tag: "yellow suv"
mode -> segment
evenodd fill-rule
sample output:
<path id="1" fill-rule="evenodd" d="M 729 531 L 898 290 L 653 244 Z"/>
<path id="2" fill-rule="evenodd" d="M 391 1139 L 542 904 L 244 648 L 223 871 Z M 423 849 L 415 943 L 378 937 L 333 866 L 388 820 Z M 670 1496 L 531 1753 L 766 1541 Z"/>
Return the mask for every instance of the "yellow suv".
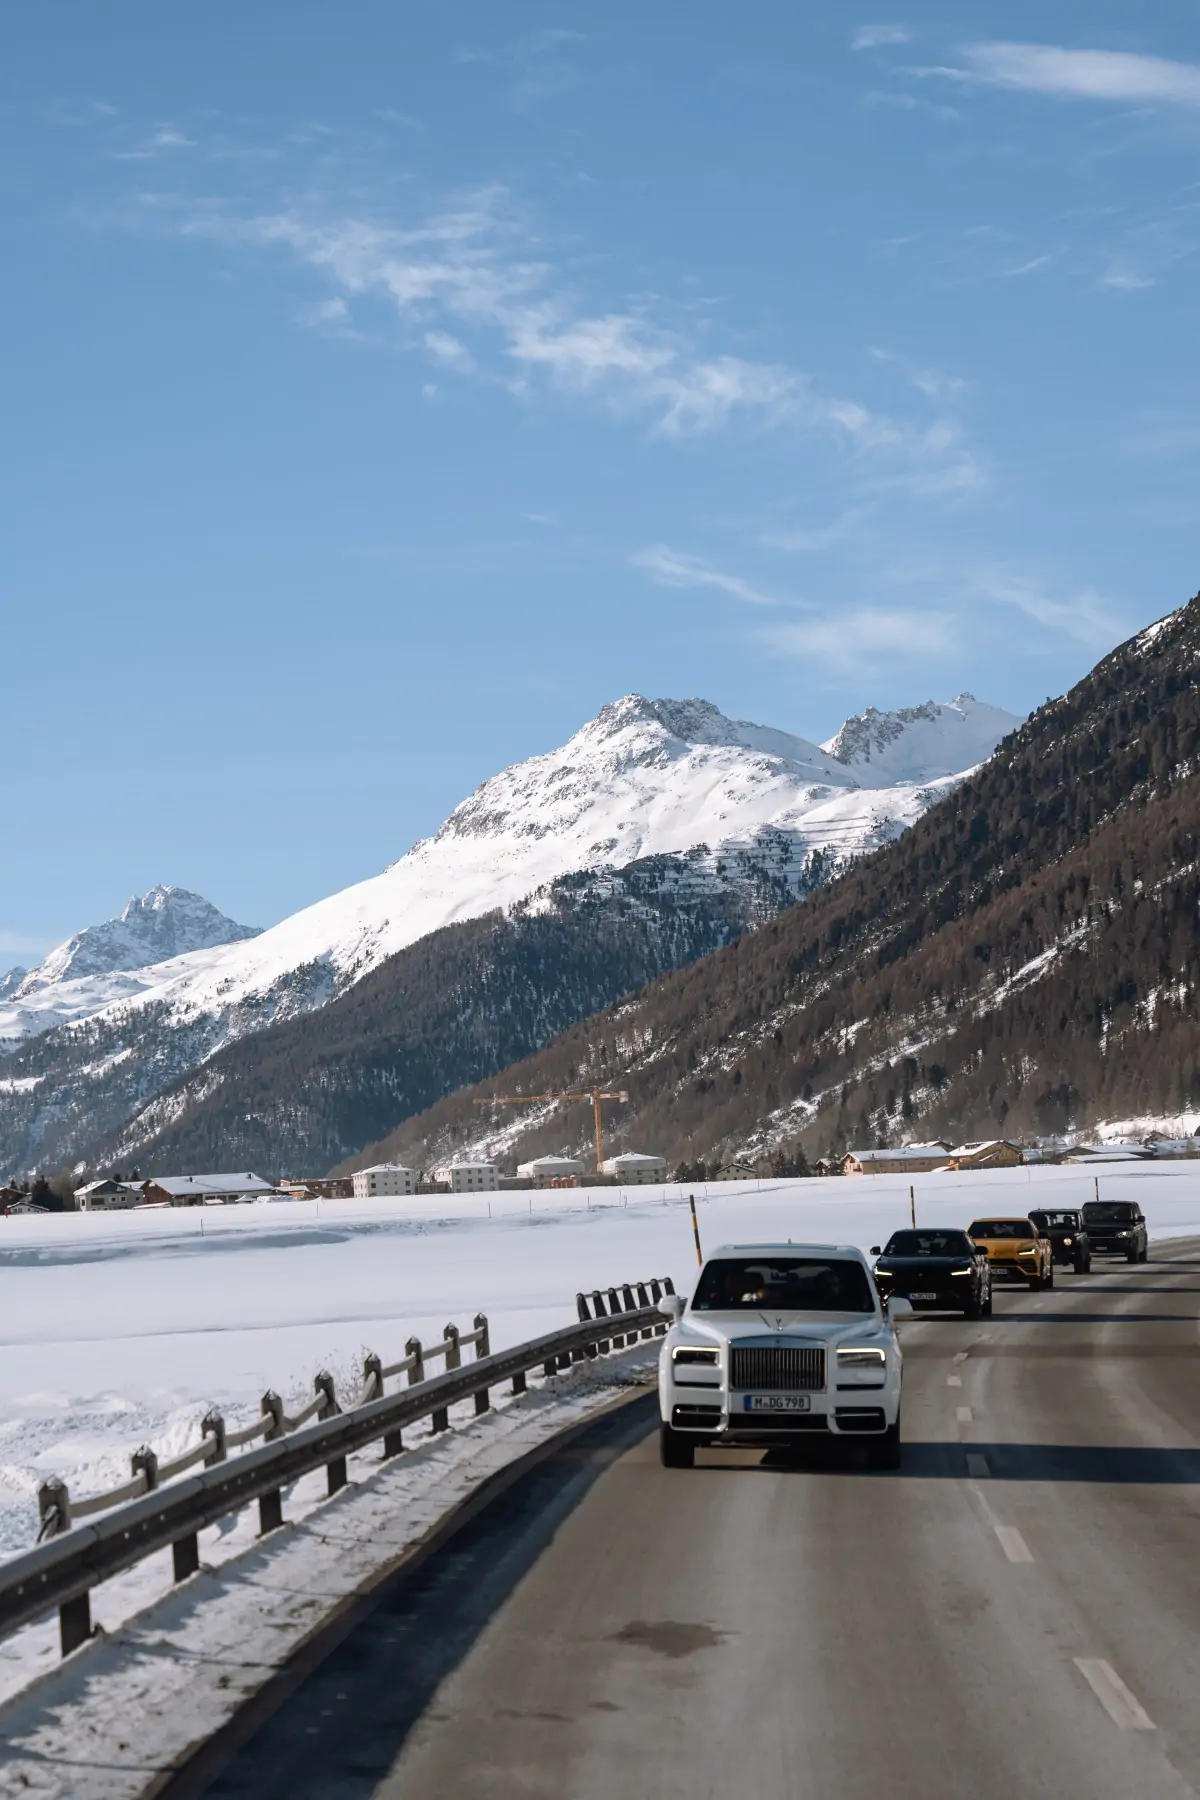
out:
<path id="1" fill-rule="evenodd" d="M 1026 1281 L 1031 1288 L 1048 1289 L 1054 1287 L 1053 1247 L 1049 1238 L 1040 1232 L 1028 1217 L 1001 1217 L 976 1220 L 968 1228 L 968 1234 L 987 1255 L 992 1275 L 1005 1275 Z"/>

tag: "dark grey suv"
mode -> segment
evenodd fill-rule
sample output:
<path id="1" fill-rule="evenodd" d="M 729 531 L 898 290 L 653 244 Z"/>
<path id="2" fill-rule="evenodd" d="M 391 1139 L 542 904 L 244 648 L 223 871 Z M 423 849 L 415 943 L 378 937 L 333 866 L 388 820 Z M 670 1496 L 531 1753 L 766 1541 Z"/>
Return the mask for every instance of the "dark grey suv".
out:
<path id="1" fill-rule="evenodd" d="M 1148 1255 L 1148 1235 L 1145 1218 L 1139 1205 L 1131 1202 L 1092 1201 L 1082 1207 L 1082 1220 L 1093 1255 L 1123 1256 L 1131 1263 L 1146 1262 Z"/>

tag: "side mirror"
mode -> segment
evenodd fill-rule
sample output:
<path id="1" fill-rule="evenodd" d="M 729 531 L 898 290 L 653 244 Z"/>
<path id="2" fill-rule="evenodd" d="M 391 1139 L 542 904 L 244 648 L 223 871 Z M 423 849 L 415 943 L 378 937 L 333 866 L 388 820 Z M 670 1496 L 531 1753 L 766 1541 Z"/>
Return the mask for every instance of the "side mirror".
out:
<path id="1" fill-rule="evenodd" d="M 879 1256 L 881 1253 L 881 1247 L 878 1245 L 873 1245 L 870 1249 L 870 1254 L 873 1256 Z"/>
<path id="2" fill-rule="evenodd" d="M 658 1307 L 660 1314 L 676 1322 L 683 1316 L 686 1304 L 684 1296 L 677 1294 L 665 1295 L 659 1302 Z"/>
<path id="3" fill-rule="evenodd" d="M 910 1316 L 915 1312 L 910 1300 L 902 1296 L 893 1296 L 887 1303 L 887 1314 L 894 1321 Z"/>

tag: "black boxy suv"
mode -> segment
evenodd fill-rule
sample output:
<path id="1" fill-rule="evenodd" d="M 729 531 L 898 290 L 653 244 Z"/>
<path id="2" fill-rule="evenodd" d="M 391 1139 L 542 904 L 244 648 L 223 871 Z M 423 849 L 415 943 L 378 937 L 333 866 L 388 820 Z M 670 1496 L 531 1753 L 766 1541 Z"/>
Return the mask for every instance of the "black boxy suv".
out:
<path id="1" fill-rule="evenodd" d="M 1131 1202 L 1092 1201 L 1082 1207 L 1082 1221 L 1088 1236 L 1092 1251 L 1096 1255 L 1123 1256 L 1131 1263 L 1148 1261 L 1148 1235 L 1145 1218 L 1139 1205 Z"/>
<path id="2" fill-rule="evenodd" d="M 1070 1267 L 1077 1273 L 1087 1273 L 1091 1266 L 1091 1246 L 1090 1239 L 1078 1210 L 1040 1209 L 1029 1212 L 1029 1217 L 1041 1235 L 1048 1237 L 1052 1243 L 1053 1263 Z"/>

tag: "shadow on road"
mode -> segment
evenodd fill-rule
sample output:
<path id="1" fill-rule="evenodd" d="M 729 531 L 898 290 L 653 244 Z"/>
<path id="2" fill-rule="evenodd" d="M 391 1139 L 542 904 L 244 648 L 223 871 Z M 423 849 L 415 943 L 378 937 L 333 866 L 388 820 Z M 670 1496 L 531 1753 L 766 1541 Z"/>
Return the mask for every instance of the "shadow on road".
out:
<path id="1" fill-rule="evenodd" d="M 762 1473 L 831 1474 L 860 1477 L 868 1472 L 871 1479 L 960 1479 L 986 1473 L 972 1459 L 983 1458 L 989 1480 L 1033 1482 L 1046 1481 L 1109 1484 L 1200 1485 L 1200 1449 L 1179 1448 L 1042 1445 L 1008 1443 L 906 1442 L 899 1471 L 866 1471 L 864 1449 L 844 1441 L 818 1444 L 798 1450 L 771 1450 L 756 1467 L 724 1465 L 730 1475 Z M 715 1459 L 704 1472 L 716 1472 L 719 1466 Z"/>
<path id="2" fill-rule="evenodd" d="M 649 1394 L 595 1424 L 517 1481 L 418 1566 L 397 1572 L 377 1589 L 368 1610 L 347 1633 L 330 1630 L 222 1735 L 159 1791 L 159 1800 L 354 1800 L 374 1795 L 440 1686 L 468 1654 L 479 1635 L 598 1477 L 657 1424 L 657 1394 Z"/>

